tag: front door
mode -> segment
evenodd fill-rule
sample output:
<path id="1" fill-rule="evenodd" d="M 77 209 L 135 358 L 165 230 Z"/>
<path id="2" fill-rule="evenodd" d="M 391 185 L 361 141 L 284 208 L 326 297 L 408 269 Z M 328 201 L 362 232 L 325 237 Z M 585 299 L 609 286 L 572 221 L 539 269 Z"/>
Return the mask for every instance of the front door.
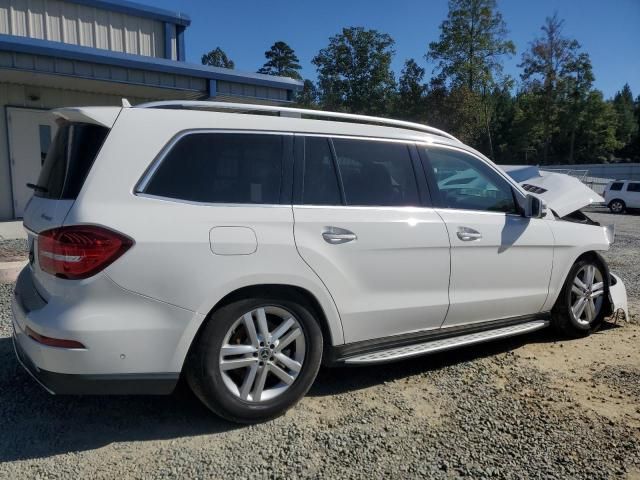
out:
<path id="1" fill-rule="evenodd" d="M 51 141 L 55 135 L 57 128 L 55 121 L 48 111 L 15 107 L 7 107 L 7 115 L 8 133 L 11 173 L 14 213 L 15 218 L 22 218 L 25 207 L 33 192 L 25 185 L 29 183 L 36 183 L 43 163 Z"/>
<path id="2" fill-rule="evenodd" d="M 439 206 L 437 211 L 447 225 L 451 246 L 451 263 L 450 306 L 444 327 L 516 317 L 539 313 L 546 300 L 552 267 L 554 239 L 547 220 L 522 217 L 512 185 L 499 173 L 481 160 L 461 150 L 446 148 L 425 148 L 425 165 L 431 177 Z"/>
<path id="3" fill-rule="evenodd" d="M 449 263 L 449 241 L 445 225 L 434 209 L 424 204 L 415 173 L 418 160 L 411 155 L 412 144 L 356 139 L 330 139 L 323 137 L 306 137 L 303 173 L 303 191 L 293 208 L 295 241 L 300 255 L 326 285 L 336 304 L 341 317 L 346 343 L 391 336 L 415 331 L 440 328 L 448 307 Z"/>

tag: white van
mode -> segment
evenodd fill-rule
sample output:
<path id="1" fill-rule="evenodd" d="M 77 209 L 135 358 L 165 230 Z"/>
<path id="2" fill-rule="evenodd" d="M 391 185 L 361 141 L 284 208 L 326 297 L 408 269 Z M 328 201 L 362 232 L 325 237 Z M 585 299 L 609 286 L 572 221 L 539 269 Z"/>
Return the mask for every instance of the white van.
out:
<path id="1" fill-rule="evenodd" d="M 307 393 L 321 365 L 365 365 L 398 360 L 537 330 L 552 324 L 563 334 L 578 337 L 594 331 L 606 315 L 627 307 L 624 286 L 597 252 L 609 249 L 614 232 L 588 219 L 557 216 L 560 210 L 527 192 L 488 159 L 446 133 L 427 126 L 382 118 L 275 107 L 207 102 L 163 102 L 130 107 L 63 108 L 54 112 L 61 124 L 25 212 L 24 225 L 29 234 L 30 260 L 18 279 L 12 304 L 15 348 L 20 361 L 36 380 L 52 394 L 93 394 L 171 393 L 181 374 L 208 408 L 233 421 L 254 422 L 280 415 Z"/>

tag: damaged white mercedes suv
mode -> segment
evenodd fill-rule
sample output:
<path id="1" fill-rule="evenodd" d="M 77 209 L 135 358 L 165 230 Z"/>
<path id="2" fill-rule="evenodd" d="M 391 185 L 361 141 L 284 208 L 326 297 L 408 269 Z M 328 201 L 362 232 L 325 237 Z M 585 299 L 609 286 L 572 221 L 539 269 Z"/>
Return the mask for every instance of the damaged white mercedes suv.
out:
<path id="1" fill-rule="evenodd" d="M 48 392 L 59 394 L 158 394 L 171 392 L 181 375 L 211 411 L 237 422 L 254 422 L 276 417 L 297 402 L 311 387 L 320 365 L 373 365 L 533 331 L 552 325 L 565 336 L 588 336 L 609 314 L 626 310 L 626 291 L 598 252 L 609 249 L 614 231 L 591 221 L 578 210 L 589 202 L 561 187 L 567 197 L 542 199 L 559 179 L 536 172 L 510 172 L 513 177 L 447 133 L 422 125 L 373 117 L 275 107 L 204 102 L 163 102 L 130 107 L 126 106 L 57 109 L 58 130 L 24 216 L 31 258 L 17 281 L 13 303 L 14 344 L 19 361 Z"/>

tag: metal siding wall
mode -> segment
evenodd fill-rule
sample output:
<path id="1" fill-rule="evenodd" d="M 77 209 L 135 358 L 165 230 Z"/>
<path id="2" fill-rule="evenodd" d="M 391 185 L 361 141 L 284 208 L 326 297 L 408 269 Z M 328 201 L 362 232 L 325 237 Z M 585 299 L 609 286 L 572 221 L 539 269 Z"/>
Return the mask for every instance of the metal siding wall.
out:
<path id="1" fill-rule="evenodd" d="M 164 41 L 164 22 L 85 6 L 59 0 L 0 0 L 0 34 L 23 36 L 132 54 L 163 58 L 165 54 Z M 172 59 L 177 59 L 176 35 L 174 26 L 171 39 Z"/>

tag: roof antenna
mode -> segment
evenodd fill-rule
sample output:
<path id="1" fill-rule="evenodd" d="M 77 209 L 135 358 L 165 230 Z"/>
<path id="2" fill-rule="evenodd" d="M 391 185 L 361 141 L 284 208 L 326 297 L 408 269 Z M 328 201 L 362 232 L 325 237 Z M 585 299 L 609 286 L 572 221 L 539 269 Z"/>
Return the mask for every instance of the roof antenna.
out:
<path id="1" fill-rule="evenodd" d="M 125 108 L 131 108 L 131 104 L 130 103 L 126 98 L 122 98 L 122 107 Z"/>

